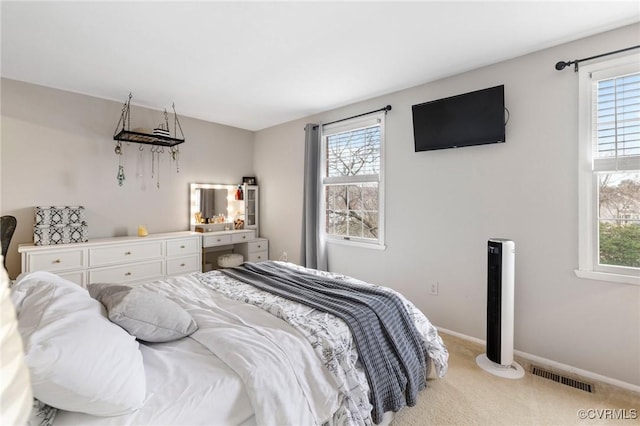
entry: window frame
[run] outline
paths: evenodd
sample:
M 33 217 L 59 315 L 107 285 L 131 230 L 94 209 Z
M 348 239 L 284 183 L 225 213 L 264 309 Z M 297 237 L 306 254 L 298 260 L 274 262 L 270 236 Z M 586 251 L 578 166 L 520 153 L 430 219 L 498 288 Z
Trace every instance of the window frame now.
M 351 246 L 382 250 L 386 249 L 385 242 L 385 221 L 384 217 L 385 205 L 385 124 L 386 112 L 377 112 L 368 115 L 342 121 L 337 123 L 320 126 L 321 132 L 321 165 L 320 182 L 321 190 L 319 194 L 320 199 L 319 206 L 320 228 L 322 236 L 326 242 Z M 333 178 L 327 177 L 327 142 L 329 136 L 373 126 L 374 125 L 380 126 L 380 160 L 378 178 L 378 239 L 338 236 L 327 233 L 326 208 L 326 186 L 338 184 L 354 184 L 370 182 L 372 180 L 356 176 L 352 178 L 345 177 Z
M 595 86 L 599 80 L 640 72 L 640 54 L 635 53 L 613 59 L 605 60 L 580 67 L 579 71 L 578 98 L 578 140 L 579 144 L 578 155 L 578 182 L 579 188 L 578 210 L 578 269 L 574 271 L 578 277 L 583 278 L 627 284 L 640 285 L 640 271 L 636 268 L 620 266 L 599 264 L 599 231 L 598 208 L 598 172 L 595 167 L 595 157 L 596 147 L 594 142 L 593 117 L 593 97 L 596 92 Z M 637 164 L 637 159 L 628 160 L 624 159 L 624 163 Z

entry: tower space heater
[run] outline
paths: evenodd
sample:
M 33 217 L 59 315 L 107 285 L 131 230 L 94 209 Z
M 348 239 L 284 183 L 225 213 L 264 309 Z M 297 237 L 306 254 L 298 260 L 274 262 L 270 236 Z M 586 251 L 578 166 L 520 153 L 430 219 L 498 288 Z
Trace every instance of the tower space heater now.
M 515 244 L 512 240 L 493 238 L 488 241 L 487 251 L 488 259 L 487 282 L 487 314 L 486 353 L 479 355 L 476 359 L 477 364 L 484 370 L 494 375 L 506 378 L 517 379 L 524 376 L 524 369 L 513 360 L 514 332 L 514 304 L 515 282 Z

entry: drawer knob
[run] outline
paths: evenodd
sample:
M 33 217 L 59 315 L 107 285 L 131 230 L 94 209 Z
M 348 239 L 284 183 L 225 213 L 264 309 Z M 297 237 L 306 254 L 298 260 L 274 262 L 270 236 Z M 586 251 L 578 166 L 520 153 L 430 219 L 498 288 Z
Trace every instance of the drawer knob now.
M 128 251 L 123 254 L 127 255 L 131 255 L 133 253 L 130 251 Z
M 261 245 L 257 245 L 258 248 L 261 248 Z
M 245 239 L 246 239 L 246 236 L 243 235 L 242 238 Z
M 219 238 L 218 237 L 217 242 L 220 242 L 222 240 Z
M 56 259 L 52 262 L 56 264 L 62 263 L 61 262 L 61 260 L 60 259 Z
M 181 263 L 180 265 L 181 267 L 185 267 L 186 266 L 185 263 Z
M 123 275 L 127 276 L 131 276 L 132 275 L 131 272 L 127 272 Z
M 183 249 L 186 247 L 183 245 L 181 245 L 180 248 Z

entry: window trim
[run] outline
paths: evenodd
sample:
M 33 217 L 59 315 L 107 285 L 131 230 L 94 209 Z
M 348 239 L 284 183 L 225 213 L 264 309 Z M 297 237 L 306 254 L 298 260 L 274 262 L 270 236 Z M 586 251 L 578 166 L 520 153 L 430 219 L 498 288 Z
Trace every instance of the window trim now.
M 594 80 L 601 80 L 606 78 L 640 71 L 640 54 L 632 54 L 583 66 L 579 68 L 578 101 L 578 191 L 578 269 L 574 271 L 579 278 L 599 280 L 627 284 L 640 285 L 640 273 L 634 268 L 610 265 L 598 265 L 599 253 L 596 194 L 598 189 L 598 181 L 594 168 L 594 150 L 592 126 L 592 101 Z
M 382 111 L 363 116 L 320 127 L 321 131 L 321 147 L 322 145 L 320 184 L 321 188 L 319 205 L 320 229 L 322 237 L 327 243 L 344 245 L 363 248 L 382 250 L 386 250 L 385 239 L 385 145 L 386 136 L 385 125 L 386 111 Z M 367 127 L 373 125 L 380 125 L 380 167 L 378 177 L 378 221 L 379 231 L 377 240 L 354 237 L 341 237 L 326 233 L 326 208 L 325 189 L 328 184 L 342 183 L 346 179 L 325 177 L 326 169 L 326 145 L 328 136 Z M 355 177 L 349 182 L 358 183 L 359 178 Z

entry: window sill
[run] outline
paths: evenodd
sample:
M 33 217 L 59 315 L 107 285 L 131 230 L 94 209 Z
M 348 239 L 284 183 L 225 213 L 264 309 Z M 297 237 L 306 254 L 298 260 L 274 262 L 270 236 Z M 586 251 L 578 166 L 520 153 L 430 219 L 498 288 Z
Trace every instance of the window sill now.
M 348 246 L 364 248 L 378 250 L 386 250 L 386 245 L 383 244 L 369 243 L 358 241 L 339 239 L 327 238 L 326 241 L 329 244 L 345 245 Z
M 611 273 L 579 270 L 574 270 L 576 276 L 580 278 L 619 283 L 623 284 L 640 285 L 640 277 L 636 277 L 628 275 L 615 274 Z

